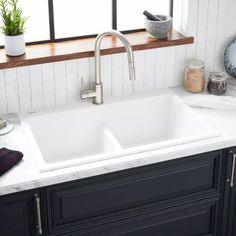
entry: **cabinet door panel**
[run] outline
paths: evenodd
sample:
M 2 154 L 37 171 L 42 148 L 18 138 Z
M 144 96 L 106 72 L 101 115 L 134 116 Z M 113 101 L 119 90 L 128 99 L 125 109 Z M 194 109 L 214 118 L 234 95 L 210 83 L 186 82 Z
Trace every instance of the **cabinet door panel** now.
M 61 229 L 68 229 L 76 227 L 86 227 L 111 220 L 116 214 L 117 220 L 127 216 L 122 212 L 138 207 L 157 202 L 179 197 L 209 192 L 212 194 L 218 194 L 218 186 L 219 164 L 221 155 L 221 151 L 213 152 L 178 160 L 129 170 L 92 178 L 71 183 L 49 187 L 46 190 L 47 206 L 48 210 L 49 232 L 59 231 Z
M 168 211 L 164 213 L 158 213 L 140 220 L 140 221 L 133 222 L 128 225 L 121 226 L 113 230 L 112 234 L 106 233 L 105 235 L 104 233 L 98 234 L 97 232 L 93 235 L 100 236 L 118 235 L 127 236 L 142 236 L 146 235 L 151 236 L 168 236 L 172 235 L 187 236 L 200 236 L 212 233 L 211 232 L 211 215 L 213 207 L 211 204 L 201 205 L 202 204 L 194 206 L 187 208 L 183 207 L 182 209 L 170 209 L 173 211 Z M 127 230 L 129 232 L 124 232 Z M 122 233 L 117 233 L 120 231 Z M 133 227 L 130 226 L 133 225 Z
M 115 222 L 105 225 L 80 231 L 62 235 L 67 236 L 146 236 L 144 235 L 151 236 L 211 236 L 216 235 L 214 231 L 214 213 L 217 203 L 215 199 L 209 200 L 211 199 L 192 203 L 188 203 L 172 208 L 159 210 L 154 208 L 149 212 L 145 214 L 137 213 L 136 217 L 123 220 L 124 221 Z
M 34 206 L 33 201 L 33 193 L 16 193 L 18 194 L 8 195 L 0 198 L 0 235 L 5 236 L 32 236 L 36 235 L 36 229 L 34 223 L 35 221 L 33 211 Z
M 235 236 L 236 234 L 236 170 L 235 161 L 236 155 L 235 157 L 236 152 L 236 148 L 230 148 L 228 150 L 226 162 L 227 162 L 226 171 L 225 182 L 224 197 L 224 201 L 222 219 L 222 230 L 221 235 L 224 236 Z

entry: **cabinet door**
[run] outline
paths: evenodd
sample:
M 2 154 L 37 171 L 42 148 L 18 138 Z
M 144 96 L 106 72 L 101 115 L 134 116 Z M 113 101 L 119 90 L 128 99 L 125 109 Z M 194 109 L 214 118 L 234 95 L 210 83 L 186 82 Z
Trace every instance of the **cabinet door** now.
M 145 236 L 143 235 L 154 236 L 201 236 L 206 235 L 211 236 L 215 235 L 214 230 L 212 226 L 214 223 L 214 212 L 216 208 L 217 204 L 214 199 L 210 200 L 204 201 L 199 202 L 189 203 L 171 208 L 155 211 L 155 209 L 151 212 L 144 215 L 137 216 L 133 219 L 127 220 L 120 224 L 114 224 L 107 228 L 100 231 L 96 231 L 85 234 L 82 236 Z
M 93 227 L 80 232 L 73 232 L 66 234 L 56 234 L 54 235 L 73 236 L 146 236 L 144 235 L 151 236 L 211 236 L 216 235 L 214 228 L 215 212 L 218 204 L 215 199 L 207 199 L 194 202 L 183 202 L 183 205 L 174 206 L 167 208 L 160 208 L 154 205 L 152 209 L 144 208 L 140 211 L 136 211 L 136 215 L 132 218 L 128 218 L 118 222 L 113 222 L 93 228 Z
M 170 207 L 169 201 L 177 205 L 189 198 L 192 203 L 199 197 L 204 198 L 215 197 L 220 198 L 221 187 L 219 183 L 222 151 L 216 151 L 199 155 L 163 163 L 156 164 L 100 176 L 58 185 L 45 188 L 45 192 L 47 213 L 47 232 L 51 235 L 66 235 L 71 232 L 77 231 L 79 236 L 84 231 L 94 228 L 98 228 L 103 225 L 107 225 L 113 222 L 121 222 L 128 219 L 133 218 L 148 207 L 153 208 L 152 204 L 161 204 L 161 206 L 166 208 Z M 205 214 L 205 222 L 208 226 L 209 215 Z M 158 217 L 153 218 L 158 222 Z M 181 212 L 181 218 L 185 212 Z M 160 207 L 156 207 L 157 212 Z
M 224 200 L 224 210 L 223 219 L 222 236 L 235 236 L 236 234 L 236 148 L 228 149 L 226 179 L 225 177 L 226 182 Z
M 35 198 L 34 196 L 35 192 L 25 192 L 21 193 L 17 193 L 0 197 L 0 235 L 5 236 L 35 236 L 40 234 L 37 227 L 37 215 L 35 211 L 36 209 Z

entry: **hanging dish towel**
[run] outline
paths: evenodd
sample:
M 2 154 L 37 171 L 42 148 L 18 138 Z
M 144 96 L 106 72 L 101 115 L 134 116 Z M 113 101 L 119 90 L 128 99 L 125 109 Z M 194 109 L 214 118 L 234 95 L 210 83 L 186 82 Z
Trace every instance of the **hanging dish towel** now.
M 2 175 L 18 163 L 23 158 L 23 154 L 19 151 L 10 150 L 6 148 L 1 148 L 0 151 L 0 176 Z

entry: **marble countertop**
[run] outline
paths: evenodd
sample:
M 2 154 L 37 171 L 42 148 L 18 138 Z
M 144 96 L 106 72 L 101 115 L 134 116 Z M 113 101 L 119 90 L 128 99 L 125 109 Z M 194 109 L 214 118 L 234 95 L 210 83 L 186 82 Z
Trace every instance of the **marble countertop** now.
M 18 150 L 24 153 L 24 159 L 9 171 L 0 177 L 0 195 L 2 195 L 41 187 L 84 178 L 108 173 L 121 170 L 160 162 L 180 158 L 182 157 L 229 147 L 236 146 L 236 125 L 234 124 L 236 120 L 236 110 L 224 110 L 201 108 L 193 108 L 207 124 L 217 129 L 221 136 L 207 140 L 200 141 L 147 152 L 113 159 L 99 162 L 52 171 L 40 173 L 21 126 L 16 115 L 9 115 L 6 117 L 16 124 L 14 131 L 7 135 L 0 137 L 0 148 L 4 147 L 15 150 Z M 175 93 L 184 99 L 187 96 L 195 96 L 184 91 L 182 87 L 172 88 Z

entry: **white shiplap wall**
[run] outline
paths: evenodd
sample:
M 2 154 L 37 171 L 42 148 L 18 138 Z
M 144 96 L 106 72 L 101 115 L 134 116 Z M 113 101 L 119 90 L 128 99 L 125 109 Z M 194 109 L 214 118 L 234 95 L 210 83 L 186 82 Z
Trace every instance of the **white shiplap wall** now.
M 84 59 L 72 60 L 10 69 L 0 70 L 0 114 L 22 111 L 31 111 L 39 108 L 50 107 L 79 102 L 79 93 L 81 85 L 80 78 L 84 77 L 85 88 L 92 87 L 94 79 L 94 58 L 86 58 Z M 101 61 L 102 75 L 102 79 L 104 83 L 104 96 L 120 96 L 131 93 L 151 90 L 179 84 L 182 83 L 183 66 L 185 63 L 185 54 L 180 53 L 185 50 L 185 46 L 174 47 L 141 51 L 134 52 L 135 56 L 136 73 L 137 77 L 136 81 L 130 81 L 128 75 L 128 66 L 126 53 L 104 56 Z M 174 74 L 178 74 L 179 80 L 174 80 Z M 178 57 L 179 66 L 175 67 L 176 61 Z M 178 55 L 174 55 L 179 51 Z
M 236 6 L 236 0 L 175 0 L 175 28 L 185 35 L 194 36 L 196 42 L 192 45 L 187 46 L 186 58 L 192 57 L 202 59 L 205 63 L 207 72 L 216 70 L 220 71 L 224 70 L 223 63 L 223 53 L 227 43 L 231 41 L 236 35 L 236 22 L 235 18 Z
M 104 96 L 121 96 L 126 94 L 139 92 L 179 85 L 183 84 L 183 77 L 186 59 L 189 58 L 198 58 L 205 61 L 207 71 L 219 70 L 223 70 L 222 56 L 224 47 L 236 34 L 236 22 L 234 18 L 236 10 L 236 0 L 175 0 L 174 21 L 175 28 L 186 35 L 194 36 L 196 42 L 192 45 L 180 46 L 141 51 L 135 52 L 135 61 L 137 80 L 134 82 L 128 80 L 127 61 L 126 54 L 117 54 L 102 57 L 102 77 L 104 84 Z M 8 113 L 22 111 L 31 111 L 39 108 L 50 107 L 65 104 L 75 103 L 79 101 L 80 79 L 83 75 L 86 87 L 91 86 L 94 79 L 94 58 L 86 58 L 84 59 L 74 60 L 10 69 L 0 70 L 0 113 Z

